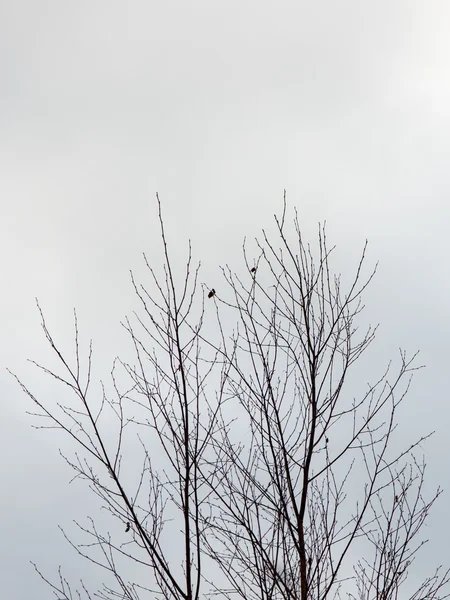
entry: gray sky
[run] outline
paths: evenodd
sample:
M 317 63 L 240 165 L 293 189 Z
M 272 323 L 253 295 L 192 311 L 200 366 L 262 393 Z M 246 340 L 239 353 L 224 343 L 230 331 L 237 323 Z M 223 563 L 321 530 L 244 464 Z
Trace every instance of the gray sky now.
M 450 292 L 445 262 L 450 252 L 448 196 L 450 191 L 450 4 L 445 1 L 385 1 L 255 2 L 78 0 L 72 3 L 55 0 L 0 1 L 0 161 L 0 252 L 3 259 L 2 274 L 0 363 L 26 376 L 31 373 L 24 359 L 47 357 L 33 300 L 38 296 L 54 330 L 67 346 L 71 339 L 71 311 L 76 305 L 83 331 L 95 341 L 103 376 L 125 338 L 118 321 L 135 307 L 128 274 L 130 268 L 140 271 L 142 250 L 160 264 L 155 197 L 158 190 L 164 206 L 168 234 L 175 261 L 183 260 L 188 238 L 193 240 L 195 256 L 204 263 L 202 282 L 217 286 L 218 264 L 238 264 L 243 236 L 254 237 L 281 208 L 284 187 L 290 208 L 296 205 L 305 233 L 313 237 L 319 220 L 327 219 L 330 240 L 339 246 L 341 265 L 352 266 L 366 237 L 370 240 L 369 261 L 380 261 L 379 274 L 367 294 L 367 320 L 381 323 L 374 361 L 374 377 L 400 346 L 412 352 L 418 349 L 427 368 L 417 375 L 409 400 L 407 431 L 438 431 L 427 447 L 430 489 L 438 484 L 450 491 L 449 466 L 447 354 L 450 324 L 446 309 Z M 56 452 L 62 437 L 32 430 L 27 401 L 4 370 L 0 374 L 3 403 L 0 442 L 3 460 L 2 529 L 0 557 L 4 595 L 10 600 L 51 595 L 33 574 L 29 559 L 48 570 L 62 562 L 71 575 L 79 573 L 57 528 L 85 515 L 83 487 L 67 486 L 70 474 Z M 447 558 L 447 495 L 434 510 L 426 533 L 432 541 L 420 569 Z M 51 398 L 57 393 L 51 383 L 36 378 L 36 387 Z

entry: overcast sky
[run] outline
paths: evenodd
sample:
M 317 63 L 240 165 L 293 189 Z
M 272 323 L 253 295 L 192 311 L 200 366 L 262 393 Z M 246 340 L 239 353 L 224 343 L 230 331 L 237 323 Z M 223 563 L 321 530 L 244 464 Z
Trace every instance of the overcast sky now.
M 214 1 L 6 0 L 0 1 L 0 161 L 0 249 L 3 285 L 0 300 L 0 364 L 32 378 L 24 359 L 47 357 L 34 300 L 36 295 L 63 344 L 70 344 L 72 308 L 76 306 L 84 335 L 94 338 L 99 368 L 120 352 L 124 337 L 118 321 L 135 308 L 128 269 L 140 270 L 143 250 L 160 265 L 155 192 L 160 192 L 174 261 L 184 259 L 188 238 L 193 240 L 194 256 L 204 264 L 202 282 L 217 287 L 218 266 L 227 262 L 238 268 L 242 237 L 254 238 L 281 208 L 284 188 L 290 208 L 297 207 L 304 232 L 313 239 L 318 221 L 327 220 L 330 241 L 338 245 L 343 269 L 353 267 L 365 238 L 369 238 L 369 263 L 379 261 L 378 275 L 367 295 L 367 320 L 381 324 L 375 354 L 374 377 L 400 346 L 411 352 L 421 349 L 420 361 L 428 366 L 416 376 L 409 400 L 407 430 L 437 431 L 427 448 L 430 489 L 441 484 L 447 491 L 431 517 L 426 534 L 432 540 L 419 570 L 448 558 L 448 510 L 450 488 L 448 419 L 449 257 L 450 131 L 450 4 L 445 0 L 325 0 L 321 2 Z M 30 405 L 3 368 L 0 379 L 3 408 L 0 436 L 2 474 L 0 558 L 3 596 L 9 600 L 51 597 L 28 563 L 36 560 L 48 574 L 62 561 L 69 575 L 80 575 L 58 527 L 85 516 L 83 488 L 67 485 L 71 476 L 57 452 L 64 438 L 31 429 Z M 52 382 L 36 378 L 37 391 L 52 398 L 56 392 Z

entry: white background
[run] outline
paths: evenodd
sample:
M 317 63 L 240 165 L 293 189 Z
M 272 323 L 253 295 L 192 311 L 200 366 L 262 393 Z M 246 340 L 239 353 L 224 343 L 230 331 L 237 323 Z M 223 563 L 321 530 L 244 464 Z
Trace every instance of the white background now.
M 56 527 L 89 514 L 89 498 L 84 486 L 68 485 L 71 475 L 57 451 L 68 447 L 63 436 L 31 429 L 30 404 L 3 366 L 23 375 L 32 389 L 51 402 L 63 392 L 49 380 L 36 377 L 24 359 L 45 360 L 48 356 L 33 299 L 37 296 L 62 347 L 70 348 L 73 306 L 77 309 L 84 338 L 94 337 L 97 377 L 107 377 L 109 361 L 121 351 L 126 339 L 118 322 L 136 307 L 129 281 L 129 269 L 141 270 L 143 250 L 158 268 L 161 263 L 155 195 L 160 192 L 169 240 L 176 265 L 186 257 L 187 239 L 192 239 L 195 258 L 203 261 L 202 283 L 218 288 L 219 266 L 228 263 L 239 271 L 241 241 L 271 227 L 273 213 L 280 211 L 285 188 L 290 208 L 297 207 L 304 232 L 313 242 L 318 221 L 327 220 L 330 243 L 338 245 L 341 270 L 351 272 L 365 239 L 369 239 L 369 263 L 380 262 L 378 274 L 366 296 L 366 321 L 381 324 L 374 352 L 373 379 L 401 346 L 411 353 L 420 348 L 420 362 L 428 366 L 415 377 L 403 426 L 406 433 L 437 431 L 426 447 L 430 490 L 439 485 L 450 490 L 448 421 L 449 257 L 450 127 L 450 6 L 447 1 L 381 0 L 374 1 L 199 1 L 5 0 L 0 3 L 0 247 L 2 283 L 0 301 L 0 392 L 2 403 L 0 447 L 2 481 L 0 555 L 3 598 L 10 600 L 52 597 L 28 563 L 35 560 L 50 577 L 61 562 L 71 577 L 91 576 L 89 565 L 78 563 Z M 424 535 L 432 540 L 414 570 L 420 577 L 448 558 L 448 492 L 435 508 Z

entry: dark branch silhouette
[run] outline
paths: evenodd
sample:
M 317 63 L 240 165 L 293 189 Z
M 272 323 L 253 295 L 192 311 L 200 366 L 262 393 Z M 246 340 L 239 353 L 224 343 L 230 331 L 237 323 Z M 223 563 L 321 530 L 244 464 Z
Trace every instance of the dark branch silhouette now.
M 147 286 L 130 277 L 141 308 L 123 322 L 135 353 L 135 365 L 116 359 L 112 369 L 110 389 L 97 398 L 91 391 L 92 344 L 87 348 L 87 368 L 83 371 L 76 313 L 74 357 L 63 356 L 38 304 L 43 331 L 62 368 L 58 371 L 33 363 L 63 386 L 66 395 L 56 404 L 39 399 L 18 379 L 21 386 L 37 408 L 42 428 L 60 428 L 77 443 L 81 454 L 65 458 L 76 476 L 85 480 L 111 518 L 111 530 L 105 530 L 93 520 L 77 525 L 87 543 L 76 544 L 64 534 L 77 553 L 106 570 L 109 578 L 96 593 L 99 598 L 195 600 L 215 597 L 251 600 L 322 600 L 343 597 L 361 600 L 438 600 L 448 597 L 449 570 L 439 568 L 412 592 L 404 585 L 425 541 L 420 531 L 440 491 L 424 498 L 425 464 L 419 448 L 428 435 L 399 449 L 393 440 L 400 405 L 406 401 L 412 373 L 420 367 L 401 350 L 396 371 L 392 363 L 369 385 L 350 379 L 358 360 L 375 340 L 376 327 L 361 331 L 362 297 L 376 270 L 363 277 L 367 244 L 355 266 L 353 277 L 345 286 L 332 267 L 332 249 L 328 248 L 325 227 L 320 227 L 315 251 L 304 240 L 296 217 L 293 236 L 286 229 L 286 202 L 280 219 L 276 218 L 277 236 L 275 240 L 264 231 L 249 261 L 247 247 L 242 248 L 246 270 L 259 278 L 243 279 L 228 267 L 223 268 L 224 289 L 207 321 L 204 309 L 204 294 L 198 284 L 199 267 L 193 267 L 190 246 L 184 281 L 175 281 L 158 197 L 164 268 L 159 276 L 144 256 L 150 279 Z M 73 591 L 61 572 L 55 584 L 38 571 L 60 599 L 72 599 Z M 127 563 L 139 566 L 141 578 L 128 582 Z M 76 597 L 95 597 L 83 584 Z M 206 297 L 216 296 L 213 288 Z

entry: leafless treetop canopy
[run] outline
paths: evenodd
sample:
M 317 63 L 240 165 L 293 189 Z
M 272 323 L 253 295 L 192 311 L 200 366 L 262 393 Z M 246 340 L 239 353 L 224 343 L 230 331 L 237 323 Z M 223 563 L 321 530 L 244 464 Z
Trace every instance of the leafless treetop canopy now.
M 320 600 L 337 597 L 385 600 L 401 598 L 430 600 L 444 598 L 450 572 L 437 570 L 414 589 L 407 580 L 418 551 L 425 541 L 419 532 L 440 490 L 426 500 L 423 496 L 425 463 L 417 451 L 420 440 L 400 450 L 393 440 L 399 405 L 405 400 L 415 362 L 402 351 L 395 373 L 391 364 L 369 384 L 358 380 L 355 364 L 375 338 L 376 327 L 360 332 L 362 296 L 375 271 L 364 276 L 366 245 L 356 265 L 353 279 L 344 285 L 332 266 L 332 250 L 328 247 L 325 227 L 320 225 L 315 249 L 304 240 L 296 217 L 293 232 L 286 224 L 286 204 L 281 219 L 276 218 L 277 238 L 264 233 L 251 256 L 244 244 L 245 267 L 240 274 L 227 267 L 222 269 L 222 281 L 207 287 L 199 284 L 199 267 L 193 267 L 190 247 L 184 281 L 175 281 L 158 200 L 165 265 L 160 277 L 147 259 L 149 285 L 131 280 L 142 308 L 123 323 L 135 349 L 135 364 L 116 359 L 112 372 L 112 386 L 99 398 L 90 392 L 92 349 L 88 350 L 88 368 L 83 372 L 76 316 L 74 358 L 62 356 L 41 311 L 43 332 L 62 365 L 59 372 L 37 365 L 65 386 L 65 400 L 51 406 L 20 383 L 45 421 L 37 427 L 60 427 L 79 444 L 80 454 L 66 459 L 77 476 L 87 480 L 111 518 L 102 528 L 94 519 L 79 526 L 88 544 L 71 543 L 79 553 L 107 569 L 109 577 L 97 593 L 100 598 L 195 600 L 212 596 L 250 600 Z M 50 584 L 59 598 L 72 598 L 75 594 L 60 572 L 59 582 Z M 83 585 L 78 596 L 95 597 Z

